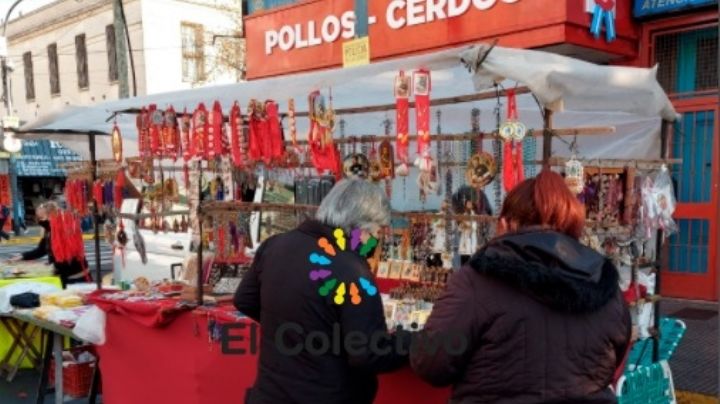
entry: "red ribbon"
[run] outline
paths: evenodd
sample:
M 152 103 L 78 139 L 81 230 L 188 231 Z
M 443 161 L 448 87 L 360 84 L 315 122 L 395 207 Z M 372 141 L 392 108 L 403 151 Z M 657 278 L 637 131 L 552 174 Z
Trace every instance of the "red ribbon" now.
M 503 163 L 502 167 L 503 171 L 503 184 L 506 191 L 508 192 L 524 180 L 524 172 L 523 157 L 522 142 L 517 142 L 509 141 L 504 143 L 503 158 Z
M 515 89 L 509 89 L 506 91 L 508 104 L 507 111 L 507 120 L 517 120 L 518 116 L 516 98 L 516 94 Z
M 615 1 L 613 0 L 595 0 L 595 3 L 601 7 L 604 11 L 612 11 L 615 5 Z
M 230 121 L 231 155 L 234 166 L 238 168 L 243 167 L 244 161 L 241 141 L 242 121 L 242 114 L 238 102 L 235 102 L 231 108 L 229 120 Z

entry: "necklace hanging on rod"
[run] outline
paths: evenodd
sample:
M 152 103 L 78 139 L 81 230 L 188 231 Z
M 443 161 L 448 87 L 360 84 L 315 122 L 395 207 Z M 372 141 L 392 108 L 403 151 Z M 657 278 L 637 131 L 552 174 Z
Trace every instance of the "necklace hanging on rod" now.
M 493 148 L 494 160 L 497 166 L 498 173 L 501 170 L 504 163 L 502 159 L 502 147 L 500 138 L 496 135 L 493 139 Z M 501 123 L 501 115 L 502 103 L 501 103 L 499 87 L 495 85 L 497 103 L 494 111 L 496 120 L 496 131 L 499 132 Z M 502 183 L 500 178 L 496 178 L 494 183 L 495 205 L 496 210 L 502 206 Z

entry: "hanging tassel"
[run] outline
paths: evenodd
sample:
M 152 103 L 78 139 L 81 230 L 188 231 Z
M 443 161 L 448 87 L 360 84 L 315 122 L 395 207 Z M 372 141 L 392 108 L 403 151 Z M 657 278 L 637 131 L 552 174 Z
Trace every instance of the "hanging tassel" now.
M 178 131 L 178 125 L 176 113 L 171 105 L 165 112 L 164 120 L 163 133 L 164 153 L 166 157 L 168 157 L 174 161 L 176 161 L 178 157 L 178 153 L 180 149 L 180 144 Z
M 193 144 L 191 137 L 191 119 L 187 112 L 187 110 L 185 107 L 181 121 L 182 151 L 183 159 L 187 162 L 194 156 L 195 152 Z
M 263 121 L 262 117 L 261 106 L 259 102 L 253 99 L 249 103 L 248 107 L 249 133 L 249 156 L 252 161 L 261 161 L 263 156 L 262 144 L 263 128 Z
M 150 121 L 149 137 L 150 145 L 150 155 L 155 156 L 161 155 L 161 133 L 163 122 L 162 112 L 158 110 L 156 104 L 151 104 L 148 109 L 148 113 Z
M 282 136 L 280 125 L 278 107 L 277 103 L 269 99 L 265 104 L 265 109 L 267 121 L 267 128 L 268 132 L 265 141 L 268 144 L 267 149 L 267 154 L 265 157 L 266 163 L 280 160 L 284 154 L 284 142 Z
M 145 107 L 141 107 L 141 112 L 137 115 L 136 120 L 136 125 L 138 133 L 138 142 L 139 154 L 142 160 L 149 157 L 151 153 L 150 147 L 149 130 L 149 118 L 147 109 Z
M 114 205 L 118 212 L 121 208 L 124 197 L 124 190 L 126 183 L 126 179 L 125 175 L 124 170 L 119 170 L 116 177 L 114 184 L 114 191 L 113 195 Z
M 396 156 L 400 163 L 407 165 L 409 161 L 409 100 L 411 84 L 410 76 L 406 76 L 404 71 L 400 71 L 395 80 L 396 116 L 396 133 L 397 137 L 396 144 Z
M 429 151 L 430 143 L 430 98 L 431 84 L 430 71 L 421 69 L 414 72 L 413 77 L 413 93 L 415 100 L 416 122 L 416 128 L 418 136 L 417 147 L 417 152 L 420 156 L 424 156 Z
M 240 107 L 238 102 L 235 102 L 230 111 L 230 118 L 229 116 L 230 126 L 231 154 L 233 165 L 237 168 L 242 168 L 244 163 L 242 146 L 241 141 L 242 121 L 242 116 Z
M 190 145 L 192 156 L 207 160 L 206 152 L 208 125 L 208 117 L 207 111 L 203 103 L 200 103 L 194 113 L 192 118 L 193 134 Z

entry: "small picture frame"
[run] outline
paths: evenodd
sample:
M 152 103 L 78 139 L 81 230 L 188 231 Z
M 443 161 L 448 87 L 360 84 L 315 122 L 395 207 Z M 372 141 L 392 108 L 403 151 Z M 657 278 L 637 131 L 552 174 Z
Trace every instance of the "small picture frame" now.
M 388 261 L 382 261 L 378 264 L 378 268 L 376 276 L 378 278 L 388 278 L 389 275 L 390 265 Z
M 409 274 L 407 276 L 403 276 L 403 279 L 406 280 L 413 282 L 419 282 L 420 280 L 420 274 L 422 266 L 419 264 L 412 263 Z
M 430 92 L 430 75 L 428 71 L 422 70 L 418 70 L 413 73 L 413 90 L 415 96 L 428 96 Z
M 394 279 L 399 280 L 401 277 L 402 272 L 403 268 L 403 262 L 399 260 L 390 260 L 389 263 L 389 274 L 388 278 L 390 279 Z
M 396 76 L 395 81 L 394 90 L 395 98 L 409 98 L 411 94 L 411 78 L 409 75 L 405 75 L 402 71 Z
M 410 280 L 411 277 L 414 264 L 410 261 L 403 261 L 402 272 L 401 279 L 406 280 Z
M 396 314 L 397 306 L 397 301 L 383 301 L 384 316 L 388 327 L 390 329 L 394 328 L 394 323 L 395 323 L 394 319 Z

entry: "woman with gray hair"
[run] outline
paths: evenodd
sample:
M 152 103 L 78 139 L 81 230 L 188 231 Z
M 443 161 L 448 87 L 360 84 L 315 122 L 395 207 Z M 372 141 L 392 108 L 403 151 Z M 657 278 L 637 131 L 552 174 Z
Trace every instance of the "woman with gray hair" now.
M 390 216 L 389 203 L 381 189 L 364 180 L 347 180 L 337 183 L 318 208 L 315 220 L 308 220 L 292 231 L 269 238 L 258 249 L 251 269 L 244 277 L 235 295 L 234 303 L 237 309 L 261 324 L 261 338 L 257 380 L 247 393 L 245 402 L 250 404 L 287 402 L 304 403 L 372 403 L 377 390 L 376 374 L 393 370 L 407 363 L 410 334 L 405 332 L 388 334 L 381 299 L 366 259 L 377 245 L 381 228 L 389 224 Z

